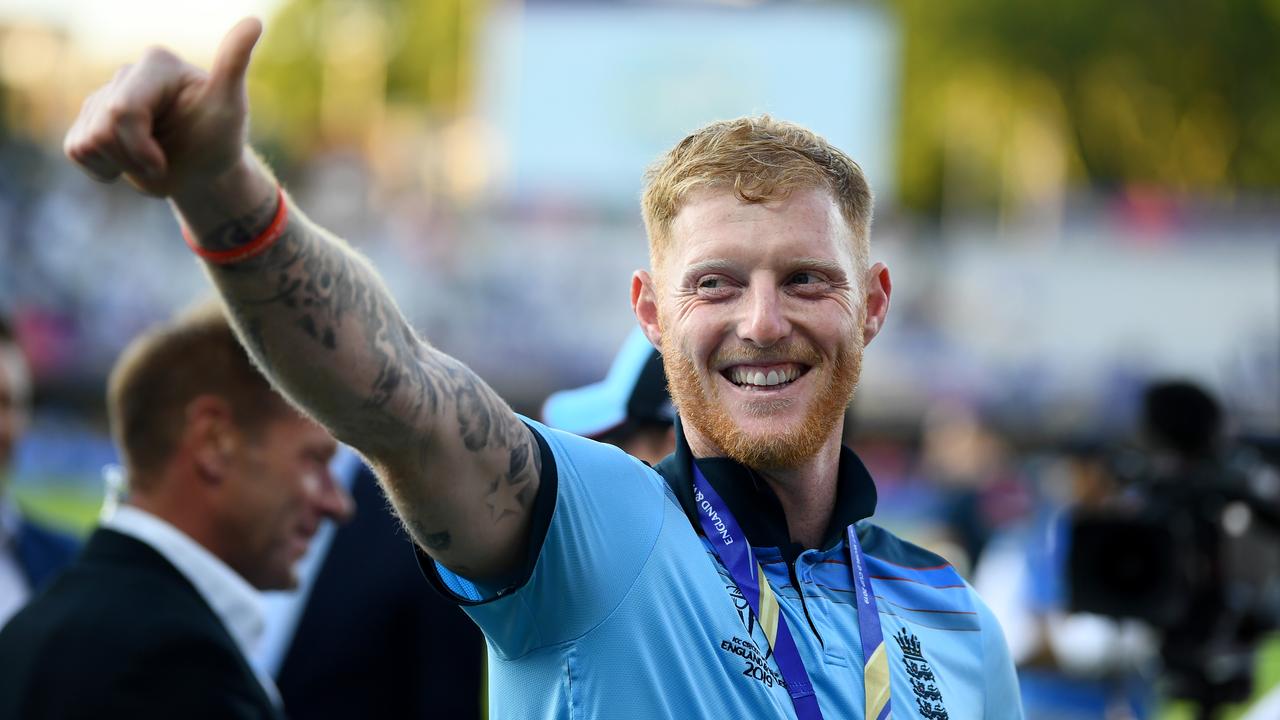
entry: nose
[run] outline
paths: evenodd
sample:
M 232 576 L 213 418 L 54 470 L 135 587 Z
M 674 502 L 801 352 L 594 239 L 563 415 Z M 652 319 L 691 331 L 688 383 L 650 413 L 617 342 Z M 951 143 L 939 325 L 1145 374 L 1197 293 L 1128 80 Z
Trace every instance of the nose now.
M 770 347 L 790 334 L 790 324 L 785 315 L 778 289 L 771 283 L 757 283 L 750 285 L 743 301 L 742 310 L 743 314 L 738 324 L 738 334 L 741 339 L 759 347 Z
M 356 508 L 354 499 L 346 489 L 335 479 L 331 473 L 326 473 L 324 482 L 318 499 L 321 508 L 322 514 L 340 524 L 349 521 L 354 514 Z

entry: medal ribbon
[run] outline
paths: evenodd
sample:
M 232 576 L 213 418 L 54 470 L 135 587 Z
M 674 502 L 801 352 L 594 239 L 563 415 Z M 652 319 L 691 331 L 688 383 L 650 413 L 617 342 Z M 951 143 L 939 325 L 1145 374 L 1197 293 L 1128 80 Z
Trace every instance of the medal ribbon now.
M 799 720 L 821 720 L 822 716 L 812 684 L 785 617 L 780 611 L 777 599 L 743 532 L 726 505 L 694 462 L 693 467 L 695 499 L 701 526 L 712 548 L 742 593 L 766 636 Z M 887 720 L 890 716 L 889 668 L 873 592 L 854 527 L 850 525 L 847 530 L 851 569 L 856 583 L 856 602 L 864 660 L 864 680 L 866 700 L 866 719 L 871 720 Z
M 874 594 L 866 568 L 862 549 L 853 524 L 846 527 L 847 543 L 851 568 L 856 580 L 856 602 L 864 660 L 864 681 L 866 716 L 868 720 L 887 720 L 891 715 L 889 666 Z

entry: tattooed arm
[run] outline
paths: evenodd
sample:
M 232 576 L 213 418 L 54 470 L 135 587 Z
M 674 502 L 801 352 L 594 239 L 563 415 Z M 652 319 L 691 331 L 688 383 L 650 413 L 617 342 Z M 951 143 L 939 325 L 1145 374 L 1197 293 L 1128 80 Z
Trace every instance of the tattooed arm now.
M 361 451 L 377 469 L 394 504 L 417 542 L 444 565 L 475 580 L 500 580 L 516 569 L 524 556 L 533 499 L 539 483 L 540 453 L 531 432 L 492 390 L 463 365 L 417 338 L 370 265 L 341 241 L 322 230 L 290 204 L 284 233 L 266 252 L 237 264 L 208 267 L 245 345 L 277 387 L 341 439 Z M 244 143 L 248 115 L 243 80 L 260 28 L 256 21 L 244 21 L 228 34 L 208 75 L 163 51 L 152 51 L 88 100 L 66 140 L 66 153 L 92 175 L 108 180 L 121 176 L 148 193 L 169 197 L 175 211 L 203 248 L 218 250 L 238 247 L 263 232 L 278 209 L 276 183 Z
M 290 207 L 287 229 L 268 251 L 243 263 L 207 267 L 248 350 L 284 393 L 323 423 L 340 439 L 358 449 L 376 466 L 395 505 L 415 539 L 435 558 L 469 578 L 503 576 L 522 558 L 532 502 L 537 489 L 540 455 L 530 431 L 495 393 L 468 368 L 417 338 L 370 265 L 344 244 L 307 219 L 297 207 Z M 274 184 L 268 182 L 244 215 L 214 225 L 199 235 L 202 246 L 221 250 L 243 244 L 265 228 L 278 209 Z M 173 203 L 184 217 L 206 211 L 210 203 L 178 195 Z M 249 178 L 270 178 L 249 155 L 239 173 Z M 250 188 L 256 180 L 246 179 L 233 185 Z

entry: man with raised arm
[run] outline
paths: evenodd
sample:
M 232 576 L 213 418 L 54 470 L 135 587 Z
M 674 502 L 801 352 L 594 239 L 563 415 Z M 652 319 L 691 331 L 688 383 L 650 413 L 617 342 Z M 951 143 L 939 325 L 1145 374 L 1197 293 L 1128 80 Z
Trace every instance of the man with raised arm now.
M 305 219 L 246 145 L 245 74 L 261 25 L 248 19 L 231 29 L 208 74 L 163 51 L 151 51 L 87 101 L 65 144 L 68 155 L 98 179 L 124 177 L 145 192 L 168 197 L 191 243 L 232 312 L 243 341 L 281 390 L 369 460 L 424 555 L 420 563 L 437 588 L 463 605 L 489 640 L 491 709 L 495 717 L 637 717 L 1016 718 L 1022 715 L 1005 642 L 991 614 L 948 563 L 866 522 L 875 507 L 875 485 L 858 459 L 841 444 L 843 417 L 858 378 L 863 348 L 882 328 L 892 288 L 886 267 L 867 261 L 871 197 L 859 167 L 844 154 L 807 130 L 764 117 L 717 123 L 697 131 L 660 159 L 648 176 L 643 202 L 653 269 L 634 274 L 631 296 L 640 327 L 663 355 L 679 417 L 677 450 L 654 470 L 614 448 L 520 419 L 473 372 L 414 335 L 369 265 L 342 243 Z

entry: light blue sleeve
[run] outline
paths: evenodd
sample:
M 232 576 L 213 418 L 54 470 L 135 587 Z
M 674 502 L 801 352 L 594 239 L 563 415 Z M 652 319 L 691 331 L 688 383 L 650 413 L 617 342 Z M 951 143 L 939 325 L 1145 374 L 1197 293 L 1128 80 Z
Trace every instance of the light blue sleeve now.
M 544 438 L 555 460 L 555 505 L 545 538 L 528 582 L 517 590 L 482 601 L 489 593 L 436 565 L 442 580 L 455 594 L 480 603 L 462 607 L 484 632 L 494 652 L 503 659 L 514 659 L 535 650 L 573 640 L 599 624 L 616 608 L 634 583 L 656 543 L 664 514 L 665 493 L 662 478 L 648 466 L 614 447 L 552 429 L 527 419 L 526 423 Z
M 972 593 L 981 628 L 983 649 L 985 720 L 1022 720 L 1024 716 L 1017 675 L 1002 628 L 996 617 L 976 593 Z

